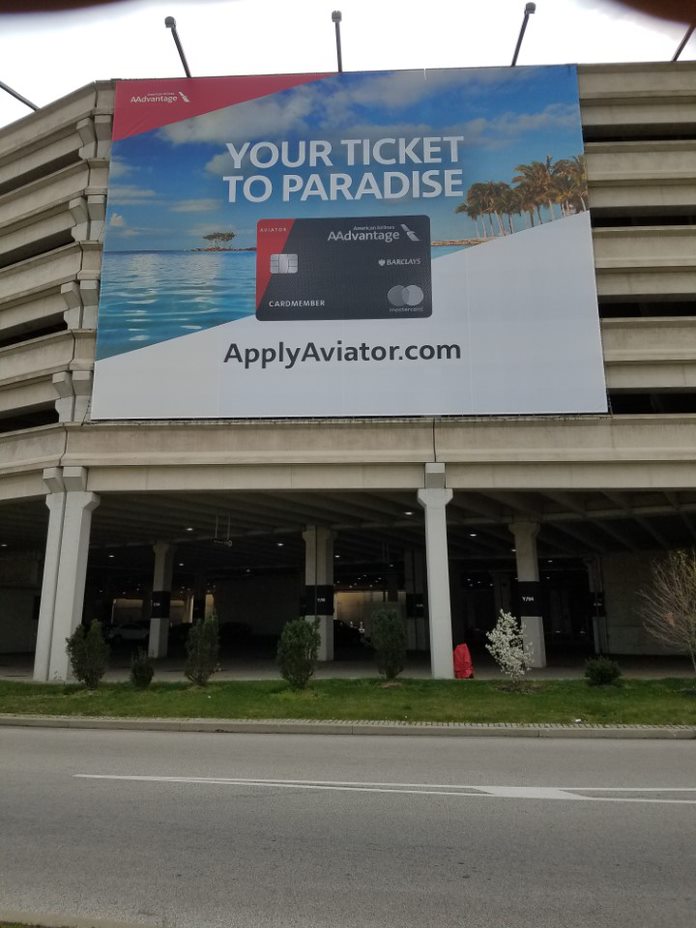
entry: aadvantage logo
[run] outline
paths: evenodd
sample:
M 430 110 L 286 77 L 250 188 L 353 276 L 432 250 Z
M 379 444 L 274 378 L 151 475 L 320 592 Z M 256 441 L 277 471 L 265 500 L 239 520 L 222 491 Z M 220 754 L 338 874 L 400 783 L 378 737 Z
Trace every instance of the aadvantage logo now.
M 390 230 L 386 231 L 376 229 L 353 229 L 345 231 L 339 230 L 331 230 L 328 234 L 327 241 L 354 242 L 377 241 L 389 244 L 400 239 L 402 235 L 397 231 Z
M 401 227 L 404 231 L 410 241 L 416 242 L 420 242 L 420 238 L 418 237 L 416 233 L 403 223 L 401 223 Z
M 388 244 L 401 241 L 404 233 L 409 242 L 420 243 L 421 239 L 416 232 L 404 223 L 399 223 L 400 230 L 394 225 L 357 225 L 350 229 L 346 230 L 331 229 L 327 236 L 327 241 L 334 242 L 355 242 L 376 241 Z
M 129 103 L 146 104 L 160 104 L 162 103 L 171 104 L 183 101 L 184 103 L 189 104 L 191 100 L 182 91 L 159 91 L 157 92 L 149 92 L 143 95 L 137 96 L 132 96 Z

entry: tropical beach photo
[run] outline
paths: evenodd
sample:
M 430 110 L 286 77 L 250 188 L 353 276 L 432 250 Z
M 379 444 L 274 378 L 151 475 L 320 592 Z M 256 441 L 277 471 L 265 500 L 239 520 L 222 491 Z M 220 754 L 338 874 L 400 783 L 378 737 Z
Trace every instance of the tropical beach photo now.
M 124 138 L 114 142 L 105 241 L 97 357 L 104 358 L 254 315 L 256 226 L 259 219 L 350 217 L 425 214 L 430 217 L 433 261 L 455 251 L 563 219 L 586 209 L 587 201 L 575 71 L 569 66 L 548 68 L 501 68 L 333 75 Z M 288 164 L 236 167 L 232 154 L 259 143 L 286 147 Z M 313 139 L 330 152 L 330 164 L 301 162 Z M 394 165 L 378 152 L 392 154 L 398 141 L 409 157 Z M 405 193 L 386 197 L 382 192 L 396 176 Z M 297 178 L 297 195 L 282 196 L 288 173 Z M 341 178 L 334 199 L 322 194 L 332 176 Z M 261 200 L 264 188 L 273 192 Z

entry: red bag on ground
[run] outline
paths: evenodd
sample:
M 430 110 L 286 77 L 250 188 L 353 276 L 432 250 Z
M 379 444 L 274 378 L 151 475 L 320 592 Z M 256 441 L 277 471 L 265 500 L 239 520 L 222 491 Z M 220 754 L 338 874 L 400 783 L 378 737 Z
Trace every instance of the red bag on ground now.
M 456 679 L 468 679 L 474 677 L 474 671 L 473 664 L 468 646 L 463 643 L 456 646 L 453 653 L 454 665 L 454 673 Z

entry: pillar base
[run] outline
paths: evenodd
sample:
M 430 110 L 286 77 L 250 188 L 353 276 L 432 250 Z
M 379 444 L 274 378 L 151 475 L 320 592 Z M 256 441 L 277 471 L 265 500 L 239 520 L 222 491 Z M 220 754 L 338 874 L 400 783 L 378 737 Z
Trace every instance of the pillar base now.
M 429 630 L 432 677 L 438 679 L 454 679 L 453 648 L 447 535 L 446 507 L 453 497 L 453 490 L 444 487 L 444 465 L 426 465 L 426 487 L 418 490 L 417 499 L 424 510 L 425 524 Z
M 38 681 L 68 681 L 71 677 L 71 667 L 66 651 L 66 641 L 73 633 L 82 620 L 92 512 L 100 502 L 96 494 L 86 491 L 87 473 L 83 467 L 58 467 L 44 470 L 44 482 L 49 491 L 46 501 L 49 511 L 49 526 L 47 536 L 47 553 L 44 567 L 34 669 L 34 679 Z
M 605 616 L 593 616 L 592 620 L 593 626 L 594 649 L 596 655 L 602 655 L 608 653 L 608 638 L 607 621 Z
M 522 637 L 525 646 L 529 646 L 531 650 L 531 668 L 542 668 L 547 666 L 546 660 L 543 621 L 542 617 L 534 616 L 522 616 L 521 621 Z
M 334 620 L 333 616 L 321 616 L 317 617 L 313 615 L 309 616 L 304 616 L 306 620 L 313 623 L 317 620 L 320 637 L 320 643 L 317 656 L 317 660 L 321 662 L 328 662 L 334 660 Z
M 169 618 L 151 618 L 150 623 L 150 629 L 148 647 L 148 656 L 152 658 L 163 658 L 167 656 L 169 625 Z

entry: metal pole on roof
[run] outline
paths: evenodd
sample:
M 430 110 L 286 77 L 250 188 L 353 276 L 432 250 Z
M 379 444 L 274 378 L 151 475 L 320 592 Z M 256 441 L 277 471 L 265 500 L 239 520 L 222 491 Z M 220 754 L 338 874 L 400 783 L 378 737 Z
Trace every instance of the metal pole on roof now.
M 2 81 L 0 81 L 0 89 L 3 90 L 23 104 L 35 111 L 39 109 L 39 107 L 30 101 L 18 92 Z
M 691 24 L 688 28 L 671 61 L 677 61 L 681 53 L 685 47 L 692 35 L 696 29 L 696 24 Z
M 171 30 L 187 79 L 192 77 L 178 34 L 176 27 L 175 17 L 167 16 L 164 21 L 165 27 Z
M 341 11 L 332 11 L 331 18 L 335 25 L 336 46 L 337 58 L 338 72 L 343 73 L 342 56 L 341 43 L 340 24 L 342 20 L 342 15 Z
M 519 53 L 525 33 L 530 15 L 534 14 L 536 10 L 536 3 L 532 2 L 529 2 L 525 4 L 524 16 L 511 64 L 514 68 L 516 64 Z

